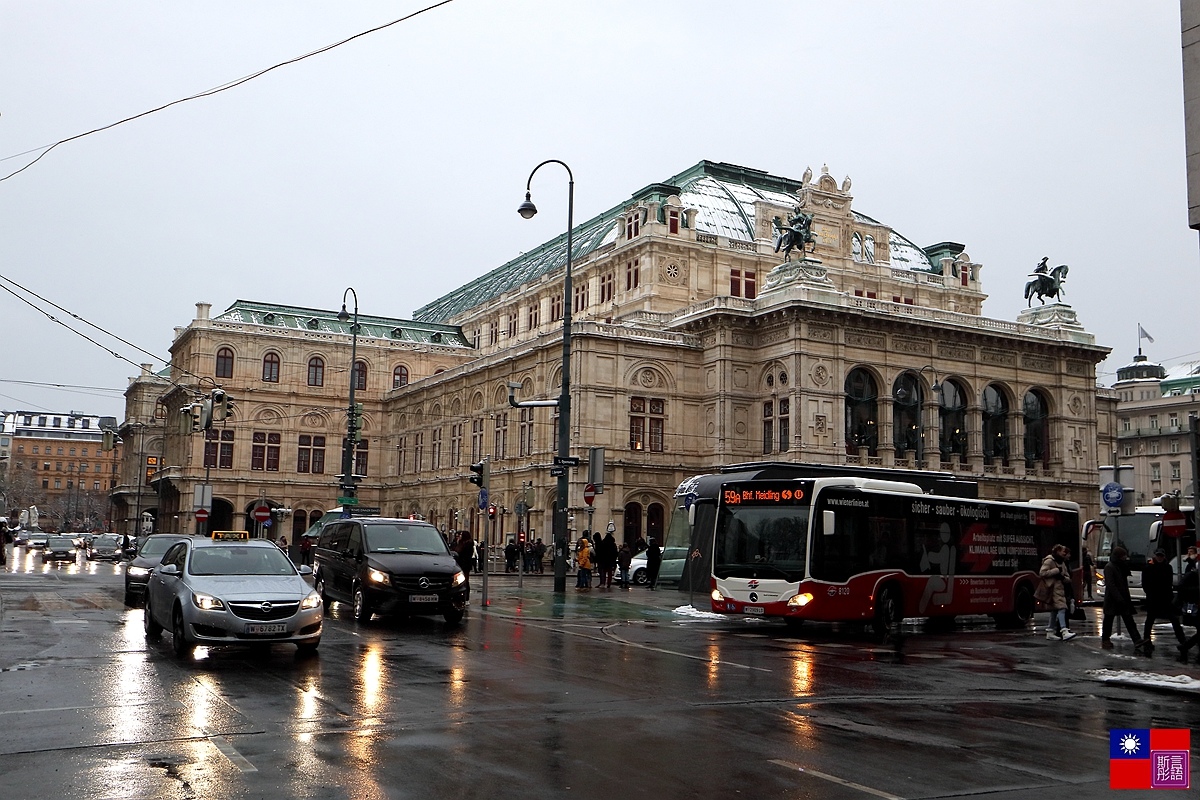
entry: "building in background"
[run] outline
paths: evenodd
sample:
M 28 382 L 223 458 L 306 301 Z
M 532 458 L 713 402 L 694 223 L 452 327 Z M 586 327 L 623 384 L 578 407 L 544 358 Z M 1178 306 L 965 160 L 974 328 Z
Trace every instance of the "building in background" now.
M 115 427 L 116 419 L 79 412 L 12 411 L 4 412 L 3 437 L 10 439 L 8 465 L 4 475 L 4 496 L 8 514 L 15 515 L 15 510 L 36 505 L 41 514 L 40 523 L 44 529 L 81 531 L 109 529 L 113 521 L 109 494 L 117 484 L 121 449 L 103 450 L 103 427 Z
M 361 317 L 356 398 L 365 405 L 361 502 L 390 514 L 423 516 L 445 530 L 469 528 L 499 544 L 517 528 L 513 511 L 524 496 L 533 500 L 526 528 L 547 539 L 556 497 L 550 470 L 557 448 L 556 407 L 514 408 L 509 400 L 553 400 L 560 387 L 563 302 L 573 304 L 571 452 L 584 458 L 594 446 L 608 454 L 594 518 L 616 521 L 619 539 L 664 535 L 681 480 L 734 462 L 763 461 L 935 470 L 977 482 L 983 498 L 1065 498 L 1097 511 L 1098 440 L 1112 430 L 1097 419 L 1113 398 L 1096 387 L 1095 366 L 1107 356 L 1067 304 L 1034 304 L 1013 321 L 983 317 L 983 267 L 952 241 L 921 248 L 888 225 L 853 208 L 849 177 L 838 183 L 825 169 L 797 180 L 706 160 L 662 182 L 652 183 L 574 230 L 573 294 L 564 299 L 565 233 L 417 310 L 415 318 Z M 192 530 L 191 492 L 210 472 L 215 498 L 210 525 L 241 527 L 256 502 L 291 511 L 291 535 L 335 501 L 350 372 L 350 330 L 333 312 L 239 301 L 212 320 L 201 303 L 195 321 L 176 332 L 168 387 L 150 387 L 163 416 L 163 461 L 153 479 L 161 498 L 160 529 Z M 202 435 L 177 429 L 181 410 L 218 385 L 235 398 L 234 415 Z M 491 501 L 499 512 L 494 522 L 482 517 L 469 465 L 491 459 Z M 775 243 L 780 231 L 800 219 L 816 240 L 785 262 Z M 575 536 L 589 523 L 582 497 L 587 473 L 582 467 L 571 471 L 569 505 Z M 369 307 L 396 305 L 392 298 L 370 298 Z M 1041 254 L 1031 254 L 1028 264 L 1006 267 L 1031 271 Z

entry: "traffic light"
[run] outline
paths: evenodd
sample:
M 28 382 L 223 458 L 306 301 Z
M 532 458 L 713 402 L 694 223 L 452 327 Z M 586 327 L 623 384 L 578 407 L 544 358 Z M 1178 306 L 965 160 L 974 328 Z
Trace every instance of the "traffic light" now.
M 229 416 L 232 410 L 232 401 L 226 392 L 221 389 L 214 389 L 212 393 L 211 402 L 211 417 L 213 421 L 223 421 Z
M 489 519 L 493 520 L 496 518 L 497 510 L 497 506 L 494 504 L 490 504 L 488 507 L 488 515 Z
M 486 459 L 470 465 L 470 469 L 474 474 L 469 477 L 470 483 L 478 486 L 482 489 L 487 489 L 490 485 L 490 464 Z
M 522 545 L 526 542 L 526 532 L 521 530 L 518 534 L 518 543 Z
M 104 429 L 102 436 L 102 450 L 107 451 L 112 451 L 115 447 L 115 433 L 110 429 Z
M 349 428 L 351 440 L 356 444 L 361 441 L 362 421 L 363 410 L 364 408 L 362 403 L 355 403 L 350 412 L 350 424 Z

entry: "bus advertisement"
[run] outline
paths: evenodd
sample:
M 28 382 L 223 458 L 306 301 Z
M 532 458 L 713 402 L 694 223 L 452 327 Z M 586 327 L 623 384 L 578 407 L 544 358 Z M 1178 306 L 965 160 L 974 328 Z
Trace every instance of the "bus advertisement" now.
M 689 517 L 710 521 L 707 533 L 699 524 L 693 528 L 691 563 L 708 562 L 711 608 L 716 613 L 779 617 L 786 621 L 869 622 L 881 633 L 909 617 L 951 618 L 957 615 L 990 615 L 1002 626 L 1022 626 L 1030 620 L 1038 605 L 1034 597 L 1041 562 L 1056 543 L 1070 548 L 1075 593 L 1080 585 L 1081 533 L 1077 503 L 1051 500 L 1004 502 L 925 494 L 916 484 L 856 477 L 779 480 L 707 481 L 700 478 L 685 483 Z M 715 515 L 690 510 L 714 501 Z

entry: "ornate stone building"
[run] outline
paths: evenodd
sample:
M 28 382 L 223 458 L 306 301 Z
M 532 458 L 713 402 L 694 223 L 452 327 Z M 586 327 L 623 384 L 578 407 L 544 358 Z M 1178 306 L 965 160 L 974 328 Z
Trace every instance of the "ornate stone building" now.
M 675 487 L 684 477 L 732 463 L 761 460 L 942 470 L 977 482 L 986 498 L 1069 498 L 1095 510 L 1098 424 L 1095 367 L 1106 355 L 1065 304 L 1038 305 L 1013 322 L 982 317 L 982 267 L 953 241 L 921 248 L 884 223 L 854 210 L 849 178 L 839 183 L 825 171 L 796 180 L 706 160 L 579 225 L 574 233 L 571 450 L 584 458 L 592 446 L 606 449 L 603 490 L 594 507 L 597 526 L 616 521 L 620 538 L 664 533 Z M 532 534 L 548 538 L 556 486 L 548 471 L 556 451 L 556 408 L 515 408 L 509 403 L 510 383 L 518 400 L 554 399 L 560 391 L 565 233 L 416 311 L 416 322 L 372 317 L 357 341 L 367 377 L 357 396 L 365 404 L 367 468 L 359 496 L 390 514 L 419 514 L 446 528 L 482 527 L 468 465 L 487 455 L 491 460 L 492 501 L 501 510 L 490 534 L 497 543 L 516 526 L 510 510 L 528 496 Z M 350 335 L 330 312 L 240 302 L 210 321 L 205 304 L 172 345 L 174 388 L 162 395 L 165 418 L 173 421 L 198 392 L 218 383 L 235 397 L 236 413 L 214 434 L 229 444 L 213 438 L 215 489 L 233 526 L 258 499 L 293 509 L 292 530 L 336 498 L 335 468 L 314 476 L 305 451 L 319 434 L 336 465 L 345 421 Z M 204 479 L 204 440 L 167 427 L 162 507 L 187 530 L 191 486 Z M 783 264 L 774 237 L 799 213 L 811 214 L 812 247 Z M 581 496 L 587 472 L 572 469 L 569 498 L 576 533 L 588 524 Z M 312 384 L 313 358 L 339 377 Z

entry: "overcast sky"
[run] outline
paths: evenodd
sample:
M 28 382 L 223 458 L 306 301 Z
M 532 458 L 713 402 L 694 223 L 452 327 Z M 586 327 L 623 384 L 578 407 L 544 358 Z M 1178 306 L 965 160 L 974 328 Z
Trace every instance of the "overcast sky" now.
M 454 0 L 450 4 L 244 84 L 60 146 L 26 171 L 0 183 L 0 274 L 165 360 L 174 327 L 189 324 L 200 300 L 220 311 L 239 298 L 336 310 L 347 285 L 356 288 L 362 313 L 407 317 L 417 308 L 564 230 L 566 215 L 566 173 L 543 169 L 533 184 L 540 215 L 526 223 L 516 213 L 530 169 L 548 157 L 569 162 L 576 178 L 576 220 L 583 221 L 703 159 L 731 162 L 798 179 L 808 166 L 853 179 L 854 208 L 889 225 L 918 244 L 959 241 L 983 268 L 986 316 L 1015 321 L 1028 272 L 1043 256 L 1071 267 L 1064 298 L 1112 355 L 1100 368 L 1104 385 L 1136 351 L 1138 322 L 1156 339 L 1144 352 L 1168 366 L 1197 359 L 1197 235 L 1187 228 L 1179 12 L 1176 0 L 1134 2 L 786 2 Z M 0 2 L 0 176 L 20 168 L 38 153 L 19 154 L 231 81 L 418 10 L 423 2 Z M 7 293 L 0 294 L 0 408 L 123 415 L 122 391 L 137 368 L 76 336 Z M 136 364 L 150 358 L 89 329 L 89 333 Z M 41 384 L 98 387 L 69 391 Z

